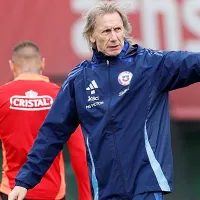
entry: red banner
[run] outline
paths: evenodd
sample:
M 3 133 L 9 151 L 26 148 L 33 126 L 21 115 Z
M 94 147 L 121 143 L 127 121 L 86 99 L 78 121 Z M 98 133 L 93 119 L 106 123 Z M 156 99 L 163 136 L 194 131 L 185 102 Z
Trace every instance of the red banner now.
M 81 32 L 83 25 L 82 13 L 98 1 L 92 0 L 38 0 L 1 0 L 0 13 L 0 36 L 1 40 L 0 47 L 0 62 L 1 66 L 0 81 L 0 85 L 12 79 L 12 75 L 9 69 L 8 61 L 11 57 L 12 49 L 15 44 L 23 40 L 31 40 L 37 43 L 41 49 L 42 54 L 46 59 L 46 65 L 45 74 L 52 75 L 67 75 L 68 72 L 81 61 L 90 57 L 90 52 L 86 42 L 83 38 Z M 133 28 L 132 35 L 135 39 L 135 41 L 146 47 L 156 49 L 200 51 L 200 0 L 134 0 L 117 0 L 127 11 Z M 200 107 L 200 94 L 197 89 L 199 85 L 188 87 L 177 92 L 173 92 L 171 96 L 172 107 L 171 115 L 180 119 L 187 119 L 187 114 L 190 118 L 193 117 L 200 119 L 200 113 L 196 108 Z M 181 107 L 187 108 L 190 105 L 195 106 L 192 112 L 189 116 L 188 111 L 180 112 Z

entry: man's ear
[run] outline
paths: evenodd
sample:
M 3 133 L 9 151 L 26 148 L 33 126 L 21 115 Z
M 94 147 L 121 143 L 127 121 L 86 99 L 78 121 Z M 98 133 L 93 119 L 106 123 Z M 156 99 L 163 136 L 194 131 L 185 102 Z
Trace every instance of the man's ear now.
M 91 43 L 95 43 L 96 41 L 94 37 L 93 36 L 92 34 L 90 37 L 91 38 L 89 38 Z
M 18 76 L 17 69 L 17 67 L 15 63 L 11 60 L 9 60 L 10 69 L 11 69 L 14 79 L 15 78 Z
M 42 58 L 40 66 L 41 74 L 44 69 L 45 67 L 45 58 Z
M 9 60 L 9 65 L 12 72 L 15 73 L 16 69 L 14 64 L 12 60 Z

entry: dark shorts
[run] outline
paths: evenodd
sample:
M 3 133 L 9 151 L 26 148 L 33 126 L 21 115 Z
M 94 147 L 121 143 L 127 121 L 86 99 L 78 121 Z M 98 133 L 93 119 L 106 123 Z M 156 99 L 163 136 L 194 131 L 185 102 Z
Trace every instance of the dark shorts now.
M 8 195 L 4 194 L 5 193 L 0 193 L 1 199 L 4 200 L 8 200 Z M 65 197 L 61 199 L 61 200 L 65 200 Z M 30 199 L 23 199 L 26 200 L 32 200 Z
M 138 195 L 133 198 L 133 200 L 164 200 L 163 193 L 159 192 L 155 192 L 157 193 L 149 192 L 151 193 L 143 193 Z

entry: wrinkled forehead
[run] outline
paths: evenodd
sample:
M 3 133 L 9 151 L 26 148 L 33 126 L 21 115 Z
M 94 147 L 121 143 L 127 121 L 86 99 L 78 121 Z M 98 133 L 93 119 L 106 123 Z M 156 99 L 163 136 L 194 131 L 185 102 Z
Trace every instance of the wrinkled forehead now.
M 115 12 L 113 13 L 109 13 L 101 15 L 98 15 L 95 20 L 95 23 L 94 30 L 105 30 L 103 29 L 118 27 L 118 26 L 123 27 L 123 22 L 121 16 L 120 17 L 119 13 Z

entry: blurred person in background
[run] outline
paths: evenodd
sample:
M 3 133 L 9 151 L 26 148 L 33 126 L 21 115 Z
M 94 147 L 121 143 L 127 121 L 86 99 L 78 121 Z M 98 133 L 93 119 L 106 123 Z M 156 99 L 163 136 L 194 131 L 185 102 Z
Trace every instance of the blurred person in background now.
M 200 81 L 200 54 L 183 51 L 160 51 L 144 48 L 136 44 L 132 45 L 129 35 L 131 27 L 125 12 L 114 1 L 101 1 L 86 13 L 86 23 L 84 29 L 84 34 L 93 52 L 92 59 L 84 61 L 74 68 L 65 81 L 45 121 L 41 127 L 37 138 L 28 156 L 28 160 L 21 169 L 16 178 L 16 186 L 9 195 L 9 200 L 23 199 L 27 191 L 37 185 L 48 169 L 52 162 L 76 128 L 81 124 L 89 154 L 88 160 L 94 200 L 117 200 L 121 199 L 132 200 L 163 200 L 165 194 L 172 192 L 173 186 L 173 169 L 170 133 L 170 122 L 168 92 Z M 37 164 L 37 168 L 33 167 Z
M 21 167 L 27 161 L 27 155 L 31 148 L 38 133 L 39 128 L 43 122 L 59 90 L 59 86 L 50 82 L 48 77 L 41 75 L 45 64 L 41 56 L 39 48 L 37 45 L 29 41 L 25 41 L 16 45 L 13 50 L 12 59 L 10 62 L 10 67 L 15 79 L 12 81 L 0 87 L 0 134 L 2 145 L 3 157 L 2 176 L 2 180 L 0 188 L 0 195 L 3 200 L 8 199 L 8 195 L 15 184 L 15 177 Z M 55 158 L 53 163 L 39 184 L 27 193 L 27 199 L 50 200 L 56 199 L 57 200 L 65 199 L 66 192 L 65 171 L 62 151 Z M 71 138 L 68 143 L 72 165 L 77 178 L 79 195 L 79 200 L 90 200 L 91 196 L 86 156 L 86 151 L 84 143 L 84 139 L 80 127 L 78 127 Z M 31 166 L 37 171 L 39 163 L 36 163 Z M 39 157 L 43 157 L 43 152 L 37 152 Z M 45 144 L 41 143 L 42 147 L 45 149 Z

